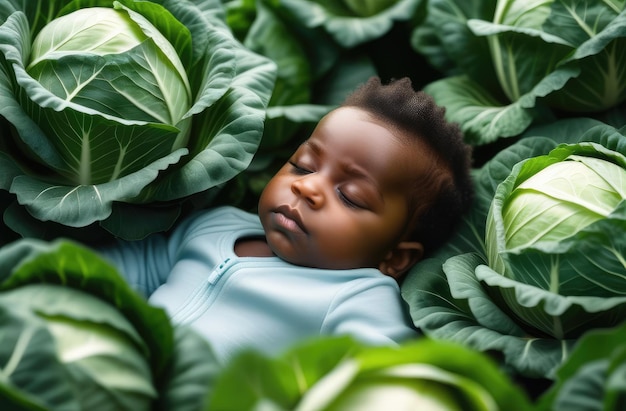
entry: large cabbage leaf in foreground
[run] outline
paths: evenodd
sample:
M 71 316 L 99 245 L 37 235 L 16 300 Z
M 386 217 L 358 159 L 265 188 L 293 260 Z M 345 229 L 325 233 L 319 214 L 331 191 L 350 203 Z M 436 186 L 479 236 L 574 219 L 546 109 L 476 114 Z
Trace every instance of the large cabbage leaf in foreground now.
M 553 378 L 556 369 L 568 355 L 578 338 L 592 329 L 615 326 L 624 320 L 626 309 L 626 207 L 624 188 L 626 184 L 626 137 L 619 131 L 602 123 L 587 119 L 574 119 L 535 129 L 517 143 L 502 151 L 475 173 L 476 201 L 458 233 L 438 254 L 416 266 L 403 285 L 403 294 L 410 305 L 415 324 L 432 337 L 460 342 L 482 351 L 499 352 L 512 373 L 530 377 Z
M 481 0 L 469 2 L 462 0 L 430 0 L 425 23 L 416 28 L 412 41 L 414 48 L 426 56 L 430 63 L 446 76 L 427 85 L 426 89 L 440 105 L 446 106 L 448 118 L 461 125 L 468 141 L 476 145 L 489 143 L 501 138 L 516 136 L 522 133 L 532 124 L 567 113 L 601 113 L 623 104 L 626 99 L 626 2 L 611 0 Z
M 530 406 L 526 395 L 508 379 L 489 358 L 482 354 L 458 345 L 425 339 L 409 342 L 399 347 L 367 347 L 347 337 L 320 337 L 297 345 L 277 358 L 269 358 L 254 352 L 243 353 L 228 364 L 216 383 L 210 402 L 210 409 L 239 411 L 260 409 L 304 411 L 357 410 L 363 411 L 387 409 L 454 410 L 472 411 L 529 410 Z
M 5 223 L 24 236 L 55 236 L 66 226 L 64 233 L 78 233 L 71 228 L 91 227 L 81 232 L 93 234 L 99 226 L 116 235 L 133 240 L 169 228 L 185 209 L 210 202 L 219 187 L 245 169 L 257 149 L 262 135 L 266 108 L 273 86 L 275 66 L 271 61 L 251 52 L 233 37 L 223 20 L 223 11 L 218 1 L 204 0 L 185 1 L 83 0 L 67 2 L 37 0 L 32 2 L 6 1 L 0 3 L 0 118 L 3 123 L 0 144 L 0 188 L 14 194 L 15 201 L 5 211 Z
M 174 409 L 184 411 L 201 410 L 218 370 L 217 362 L 207 342 L 188 327 L 172 325 L 162 309 L 151 306 L 128 286 L 114 268 L 91 251 L 75 243 L 60 241 L 50 243 L 24 238 L 0 249 L 0 360 L 2 377 L 0 381 L 0 408 L 8 410 L 81 410 L 104 411 Z

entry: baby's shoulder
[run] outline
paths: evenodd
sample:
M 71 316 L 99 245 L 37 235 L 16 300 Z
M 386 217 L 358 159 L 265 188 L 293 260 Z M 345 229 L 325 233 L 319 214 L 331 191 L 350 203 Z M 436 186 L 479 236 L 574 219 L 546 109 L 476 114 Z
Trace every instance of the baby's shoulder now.
M 186 217 L 178 227 L 174 230 L 173 235 L 177 235 L 189 240 L 196 237 L 214 234 L 227 233 L 243 230 L 251 230 L 255 231 L 262 227 L 258 216 L 232 206 L 221 206 L 214 208 L 206 209 L 197 211 Z
M 224 227 L 228 228 L 247 227 L 255 227 L 261 225 L 258 216 L 233 206 L 218 206 L 220 207 L 210 208 L 198 211 L 188 217 L 188 226 L 193 227 L 217 228 Z

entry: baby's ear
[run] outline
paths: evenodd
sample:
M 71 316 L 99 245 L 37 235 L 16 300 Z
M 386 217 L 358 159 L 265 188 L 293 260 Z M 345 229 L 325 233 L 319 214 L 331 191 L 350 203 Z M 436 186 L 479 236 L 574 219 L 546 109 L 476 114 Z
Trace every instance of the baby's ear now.
M 420 242 L 404 241 L 397 244 L 395 248 L 388 253 L 384 261 L 381 262 L 378 268 L 384 274 L 394 278 L 398 281 L 400 281 L 406 272 L 423 257 L 423 247 Z

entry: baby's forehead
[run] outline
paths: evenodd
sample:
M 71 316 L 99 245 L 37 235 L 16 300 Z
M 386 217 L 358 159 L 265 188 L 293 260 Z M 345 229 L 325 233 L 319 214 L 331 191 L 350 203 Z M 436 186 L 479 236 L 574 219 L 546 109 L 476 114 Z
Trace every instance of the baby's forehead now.
M 320 140 L 326 147 L 341 146 L 347 143 L 361 146 L 382 143 L 402 147 L 402 154 L 409 154 L 419 158 L 422 153 L 433 151 L 426 142 L 412 131 L 408 130 L 400 125 L 396 124 L 390 119 L 382 117 L 362 108 L 349 106 L 342 106 L 328 113 L 318 124 L 311 136 L 304 142 Z M 380 136 L 385 137 L 380 140 Z
M 427 171 L 427 164 L 431 161 L 424 157 L 425 153 L 420 146 L 410 139 L 377 121 L 371 122 L 369 117 L 365 122 L 362 118 L 351 130 L 340 129 L 324 126 L 317 130 L 302 144 L 300 149 L 302 153 L 308 152 L 321 157 L 330 154 L 338 155 L 338 162 L 345 164 L 344 168 L 361 168 L 372 173 L 373 177 L 385 184 L 400 185 L 404 186 L 413 185 L 412 181 Z

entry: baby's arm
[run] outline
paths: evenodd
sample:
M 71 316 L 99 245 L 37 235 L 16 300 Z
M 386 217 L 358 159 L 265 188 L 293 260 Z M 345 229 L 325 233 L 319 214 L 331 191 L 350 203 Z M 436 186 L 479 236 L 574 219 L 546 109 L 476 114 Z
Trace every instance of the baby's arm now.
M 362 342 L 373 345 L 393 345 L 411 339 L 419 337 L 420 333 L 414 328 L 406 307 L 401 297 L 400 292 L 396 284 L 383 277 L 379 279 L 373 278 L 357 282 L 344 290 L 335 298 L 322 328 L 322 334 L 335 335 L 350 335 Z
M 172 257 L 167 236 L 156 234 L 139 241 L 129 241 L 117 240 L 111 244 L 97 250 L 102 256 L 115 266 L 131 287 L 141 294 L 146 297 L 150 296 L 158 286 L 165 282 L 172 266 Z

